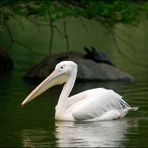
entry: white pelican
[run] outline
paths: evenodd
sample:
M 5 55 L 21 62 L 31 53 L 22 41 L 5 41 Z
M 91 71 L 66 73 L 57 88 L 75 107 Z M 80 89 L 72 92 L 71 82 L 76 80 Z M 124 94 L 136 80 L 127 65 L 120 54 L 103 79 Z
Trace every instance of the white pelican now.
M 32 91 L 22 103 L 22 106 L 28 102 L 35 98 L 42 93 L 53 86 L 56 85 L 65 83 L 64 85 L 57 104 L 56 106 L 55 119 L 58 120 L 65 120 L 70 121 L 81 120 L 92 121 L 107 120 L 111 120 L 123 117 L 127 114 L 129 110 L 134 110 L 134 111 L 138 109 L 138 107 L 132 107 L 127 103 L 123 100 L 121 96 L 112 90 L 108 90 L 104 88 L 98 88 L 87 90 L 85 91 L 70 97 L 68 97 L 74 85 L 76 79 L 77 71 L 77 64 L 72 61 L 62 61 L 56 65 L 55 70 L 42 82 Z

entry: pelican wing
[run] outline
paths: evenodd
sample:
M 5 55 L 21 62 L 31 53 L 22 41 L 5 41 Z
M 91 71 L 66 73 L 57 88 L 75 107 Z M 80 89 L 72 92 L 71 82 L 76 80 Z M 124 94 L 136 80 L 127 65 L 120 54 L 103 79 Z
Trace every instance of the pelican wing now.
M 118 117 L 120 112 L 131 109 L 131 107 L 123 100 L 121 96 L 112 90 L 102 89 L 104 88 L 97 88 L 99 89 L 95 89 L 87 91 L 86 90 L 87 95 L 86 95 L 85 99 L 83 99 L 77 102 L 74 106 L 73 111 L 72 109 L 72 114 L 74 118 L 74 119 L 79 120 L 90 120 L 96 118 L 98 118 L 105 115 L 108 119 L 109 117 L 110 116 L 115 116 L 116 119 L 117 115 Z M 115 117 L 111 117 L 113 118 Z

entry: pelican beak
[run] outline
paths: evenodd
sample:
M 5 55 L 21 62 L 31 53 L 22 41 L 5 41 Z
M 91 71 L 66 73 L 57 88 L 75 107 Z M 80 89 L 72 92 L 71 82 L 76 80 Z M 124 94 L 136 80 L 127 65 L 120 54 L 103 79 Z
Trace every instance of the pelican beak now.
M 62 84 L 67 81 L 67 76 L 64 72 L 59 69 L 55 69 L 49 76 L 34 89 L 26 98 L 21 104 L 22 106 L 27 103 L 29 102 L 44 92 L 48 89 L 52 87 L 53 86 L 60 84 Z

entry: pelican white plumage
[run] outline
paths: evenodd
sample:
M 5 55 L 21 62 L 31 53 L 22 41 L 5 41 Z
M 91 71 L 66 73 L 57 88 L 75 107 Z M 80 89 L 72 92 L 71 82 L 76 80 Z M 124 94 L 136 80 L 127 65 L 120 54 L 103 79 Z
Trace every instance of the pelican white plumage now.
M 55 70 L 28 95 L 26 99 L 22 102 L 22 106 L 36 97 L 48 89 L 55 85 L 62 84 L 64 83 L 63 89 L 61 93 L 56 107 L 55 118 L 57 120 L 65 120 L 69 121 L 82 120 L 90 121 L 107 120 L 111 120 L 123 117 L 127 114 L 129 110 L 134 110 L 134 111 L 138 109 L 138 107 L 132 107 L 127 103 L 123 100 L 121 96 L 112 90 L 110 90 L 103 88 L 98 88 L 87 90 L 73 96 L 69 97 L 69 95 L 74 85 L 76 79 L 77 71 L 77 64 L 72 61 L 63 61 L 56 65 Z

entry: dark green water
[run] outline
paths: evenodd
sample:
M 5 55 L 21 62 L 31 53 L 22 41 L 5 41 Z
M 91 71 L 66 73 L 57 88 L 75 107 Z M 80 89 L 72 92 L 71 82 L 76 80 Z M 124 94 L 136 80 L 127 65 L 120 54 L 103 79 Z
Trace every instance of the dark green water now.
M 138 66 L 134 67 L 130 62 L 126 67 L 124 62 L 122 65 L 133 74 L 135 78 L 135 82 L 109 82 L 77 83 L 74 88 L 72 94 L 78 93 L 78 92 L 95 87 L 101 87 L 110 88 L 121 94 L 125 99 L 131 106 L 140 106 L 139 110 L 131 113 L 123 119 L 111 121 L 93 122 L 56 122 L 54 119 L 54 108 L 55 106 L 62 87 L 61 86 L 55 87 L 49 90 L 33 101 L 22 108 L 20 104 L 25 98 L 28 94 L 37 84 L 32 84 L 23 80 L 22 77 L 24 75 L 29 63 L 25 62 L 25 60 L 20 58 L 21 60 L 16 61 L 15 70 L 8 74 L 1 75 L 0 86 L 0 147 L 77 147 L 89 146 L 96 147 L 121 147 L 119 146 L 126 147 L 134 146 L 141 147 L 148 146 L 148 78 L 148 70 L 146 66 Z M 147 64 L 148 61 L 143 60 L 143 63 Z

